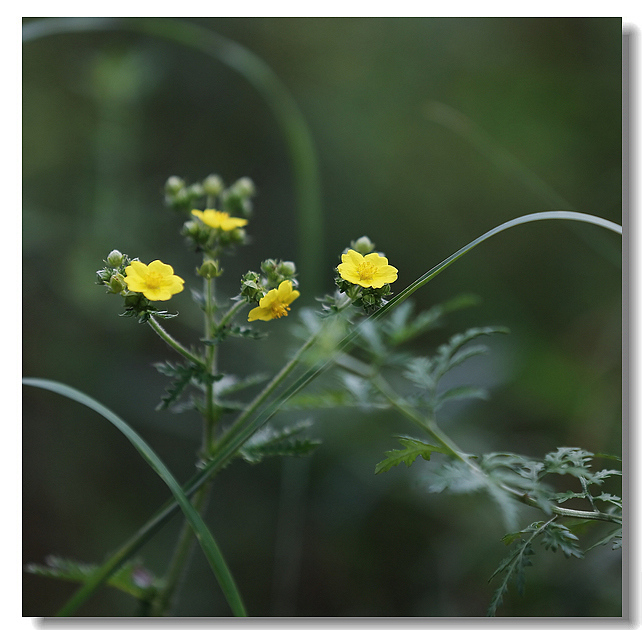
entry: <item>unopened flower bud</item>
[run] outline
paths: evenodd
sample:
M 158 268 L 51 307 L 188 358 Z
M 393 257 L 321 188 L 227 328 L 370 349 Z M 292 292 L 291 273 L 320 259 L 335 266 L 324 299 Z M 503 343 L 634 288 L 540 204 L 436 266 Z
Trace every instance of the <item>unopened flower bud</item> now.
M 364 256 L 374 250 L 375 244 L 371 242 L 367 236 L 363 236 L 355 241 L 351 242 L 351 248 L 359 253 Z
M 175 176 L 170 176 L 167 180 L 165 184 L 165 192 L 170 195 L 175 195 L 186 186 L 184 180 L 179 177 Z
M 259 302 L 261 298 L 266 295 L 267 291 L 263 285 L 259 274 L 250 270 L 242 277 L 241 288 L 241 296 L 245 297 L 248 302 Z
M 211 260 L 206 260 L 197 271 L 199 275 L 206 279 L 210 279 L 215 278 L 220 276 L 222 272 L 217 261 Z
M 100 285 L 103 284 L 108 283 L 110 279 L 112 274 L 112 270 L 105 269 L 101 269 L 96 272 L 97 278 L 96 283 Z
M 223 189 L 224 185 L 222 180 L 220 176 L 212 174 L 203 180 L 202 185 L 203 191 L 206 195 L 210 196 L 215 197 L 219 195 Z
M 106 261 L 111 267 L 118 268 L 122 264 L 124 259 L 122 253 L 114 248 L 107 257 Z
M 195 183 L 191 185 L 187 188 L 188 195 L 191 199 L 195 199 L 202 196 L 204 192 L 203 186 L 199 183 Z
M 110 279 L 108 285 L 109 291 L 115 294 L 118 294 L 127 289 L 127 285 L 124 278 L 120 273 L 115 273 Z
M 263 272 L 267 274 L 272 274 L 276 271 L 277 265 L 276 260 L 272 259 L 267 259 L 262 262 L 261 263 L 260 267 Z
M 296 275 L 296 267 L 293 261 L 282 261 L 279 265 L 277 270 L 279 274 L 285 277 L 290 277 Z
M 253 181 L 248 177 L 242 177 L 235 182 L 232 187 L 235 193 L 241 197 L 245 198 L 250 197 L 255 195 L 255 186 Z

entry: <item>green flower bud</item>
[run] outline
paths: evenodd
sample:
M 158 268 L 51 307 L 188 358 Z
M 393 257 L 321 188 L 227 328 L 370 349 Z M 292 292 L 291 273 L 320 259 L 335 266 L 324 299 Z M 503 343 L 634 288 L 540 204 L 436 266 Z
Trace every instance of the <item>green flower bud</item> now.
M 202 183 L 202 187 L 204 194 L 212 197 L 216 197 L 220 194 L 224 187 L 222 179 L 218 175 L 210 174 Z
M 251 197 L 255 195 L 255 186 L 253 181 L 248 177 L 242 177 L 235 182 L 231 187 L 235 194 L 243 198 Z
M 296 273 L 296 267 L 294 262 L 288 261 L 282 261 L 277 268 L 277 272 L 285 278 L 293 277 Z
M 267 292 L 266 288 L 263 286 L 261 276 L 257 273 L 249 270 L 242 278 L 240 295 L 250 302 L 259 302 L 261 298 L 265 296 Z
M 375 247 L 375 244 L 371 242 L 367 236 L 363 236 L 355 241 L 351 241 L 351 248 L 358 252 L 363 256 L 373 251 Z
M 277 269 L 277 261 L 273 259 L 267 259 L 262 262 L 261 263 L 260 267 L 263 272 L 269 276 L 275 274 Z
M 121 273 L 115 273 L 110 279 L 108 283 L 109 292 L 116 294 L 119 294 L 128 288 L 124 278 Z
M 209 279 L 218 277 L 222 274 L 222 270 L 219 266 L 218 261 L 210 260 L 206 260 L 197 271 L 198 274 L 204 278 Z
M 174 196 L 186 186 L 184 180 L 179 177 L 175 176 L 170 176 L 167 180 L 165 184 L 165 190 L 166 194 Z
M 100 285 L 108 283 L 112 275 L 113 271 L 107 269 L 103 269 L 96 271 L 97 278 L 95 283 Z
M 106 260 L 107 264 L 114 268 L 117 268 L 121 266 L 124 260 L 123 254 L 115 249 L 111 251 Z
M 204 191 L 203 186 L 199 183 L 195 183 L 191 185 L 187 188 L 188 195 L 191 199 L 195 199 L 204 195 Z

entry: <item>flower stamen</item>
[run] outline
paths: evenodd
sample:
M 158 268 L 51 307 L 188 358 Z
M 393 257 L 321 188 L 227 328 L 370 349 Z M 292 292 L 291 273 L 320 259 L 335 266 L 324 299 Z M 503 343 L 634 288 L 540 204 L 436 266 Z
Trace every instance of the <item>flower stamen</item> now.
M 364 261 L 358 265 L 357 273 L 362 281 L 371 281 L 373 278 L 377 270 L 377 267 L 369 261 Z
M 273 319 L 277 319 L 287 315 L 290 310 L 290 306 L 286 304 L 278 303 L 280 302 L 275 302 L 271 307 L 271 313 Z

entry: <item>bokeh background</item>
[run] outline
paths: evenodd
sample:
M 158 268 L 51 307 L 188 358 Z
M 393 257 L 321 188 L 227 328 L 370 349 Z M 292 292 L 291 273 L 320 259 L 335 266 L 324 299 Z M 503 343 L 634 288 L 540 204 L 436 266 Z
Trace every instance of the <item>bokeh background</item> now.
M 216 172 L 229 182 L 246 175 L 257 185 L 251 244 L 226 261 L 221 292 L 234 296 L 240 275 L 267 257 L 296 260 L 305 268 L 298 306 L 315 306 L 314 295 L 333 291 L 333 267 L 350 241 L 366 233 L 400 270 L 398 290 L 484 231 L 524 213 L 570 208 L 622 223 L 622 25 L 620 19 L 203 18 L 187 20 L 245 46 L 272 68 L 300 108 L 316 146 L 321 187 L 322 229 L 312 237 L 322 245 L 320 260 L 309 260 L 301 243 L 292 165 L 281 127 L 258 91 L 232 68 L 184 45 L 125 30 L 81 31 L 31 40 L 23 49 L 23 374 L 54 379 L 87 392 L 133 424 L 181 481 L 190 477 L 201 434 L 198 417 L 153 411 L 167 382 L 150 364 L 172 357 L 150 329 L 120 316 L 121 302 L 95 285 L 93 274 L 113 247 L 149 262 L 158 256 L 188 280 L 197 262 L 177 234 L 182 222 L 162 205 L 165 178 L 177 174 L 192 183 Z M 457 497 L 427 494 L 421 480 L 429 461 L 374 477 L 374 466 L 411 427 L 392 412 L 314 412 L 311 434 L 324 442 L 311 458 L 229 466 L 216 480 L 208 518 L 253 616 L 483 616 L 496 585 L 487 581 L 506 553 L 496 507 L 484 496 Z M 477 294 L 481 304 L 451 317 L 446 327 L 417 340 L 417 350 L 426 352 L 455 332 L 475 325 L 506 325 L 512 334 L 488 341 L 491 353 L 472 362 L 461 378 L 491 390 L 490 400 L 447 409 L 441 422 L 454 439 L 470 452 L 508 450 L 538 457 L 562 445 L 620 454 L 622 441 L 622 295 L 621 238 L 594 226 L 549 221 L 520 226 L 479 246 L 414 295 L 418 310 L 467 292 Z M 170 494 L 121 434 L 96 414 L 47 392 L 23 389 L 23 561 L 41 563 L 49 553 L 97 563 L 129 537 Z M 529 571 L 524 597 L 511 590 L 499 614 L 522 616 L 620 616 L 622 555 L 600 546 L 581 561 L 542 551 Z M 289 319 L 271 323 L 267 341 L 230 343 L 221 360 L 229 372 L 276 371 L 294 347 L 295 307 Z M 213 577 L 197 549 L 175 614 L 204 617 L 229 614 Z M 23 615 L 52 616 L 76 586 L 24 574 Z M 105 588 L 79 611 L 88 617 L 137 615 L 136 602 Z M 199 339 L 200 317 L 186 290 L 171 301 L 182 316 L 166 324 L 185 343 Z M 140 553 L 150 569 L 162 575 L 179 526 L 177 517 Z M 523 507 L 522 526 L 540 518 L 539 512 Z

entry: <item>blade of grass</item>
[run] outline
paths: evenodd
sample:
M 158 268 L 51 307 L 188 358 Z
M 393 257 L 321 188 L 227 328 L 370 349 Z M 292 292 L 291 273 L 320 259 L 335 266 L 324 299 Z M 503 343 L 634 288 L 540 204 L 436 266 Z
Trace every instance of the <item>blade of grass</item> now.
M 170 18 L 49 18 L 26 23 L 22 30 L 23 44 L 48 36 L 89 31 L 122 30 L 145 34 L 174 42 L 201 52 L 235 70 L 257 90 L 273 113 L 284 135 L 293 171 L 298 223 L 297 232 L 300 254 L 299 274 L 312 296 L 320 292 L 320 270 L 323 248 L 323 228 L 319 168 L 313 139 L 305 119 L 291 94 L 270 67 L 259 57 L 243 46 L 208 29 L 195 24 Z
M 213 536 L 177 481 L 153 450 L 128 424 L 113 412 L 89 396 L 69 386 L 51 380 L 35 378 L 23 378 L 23 384 L 48 390 L 73 400 L 95 411 L 115 426 L 132 444 L 143 458 L 165 483 L 172 493 L 190 525 L 210 565 L 235 616 L 247 616 L 244 606 L 234 580 Z
M 265 406 L 247 425 L 238 427 L 234 432 L 226 434 L 221 441 L 217 451 L 207 465 L 186 484 L 184 491 L 188 497 L 228 463 L 242 444 L 274 415 L 285 402 L 330 366 L 334 360 L 334 356 L 326 360 L 320 360 L 301 375 L 273 401 Z M 499 233 L 513 227 L 535 221 L 552 219 L 571 220 L 594 224 L 622 235 L 622 227 L 602 218 L 580 213 L 563 211 L 552 211 L 525 215 L 504 223 L 492 229 L 463 247 L 421 276 L 379 310 L 364 320 L 380 318 L 398 305 L 455 261 L 482 242 Z M 75 610 L 120 564 L 130 558 L 140 546 L 165 524 L 176 510 L 176 504 L 166 504 L 122 547 L 100 567 L 92 584 L 86 583 L 67 603 L 65 609 L 69 611 Z M 353 331 L 344 337 L 335 348 L 336 354 L 347 348 L 360 331 L 358 326 Z

